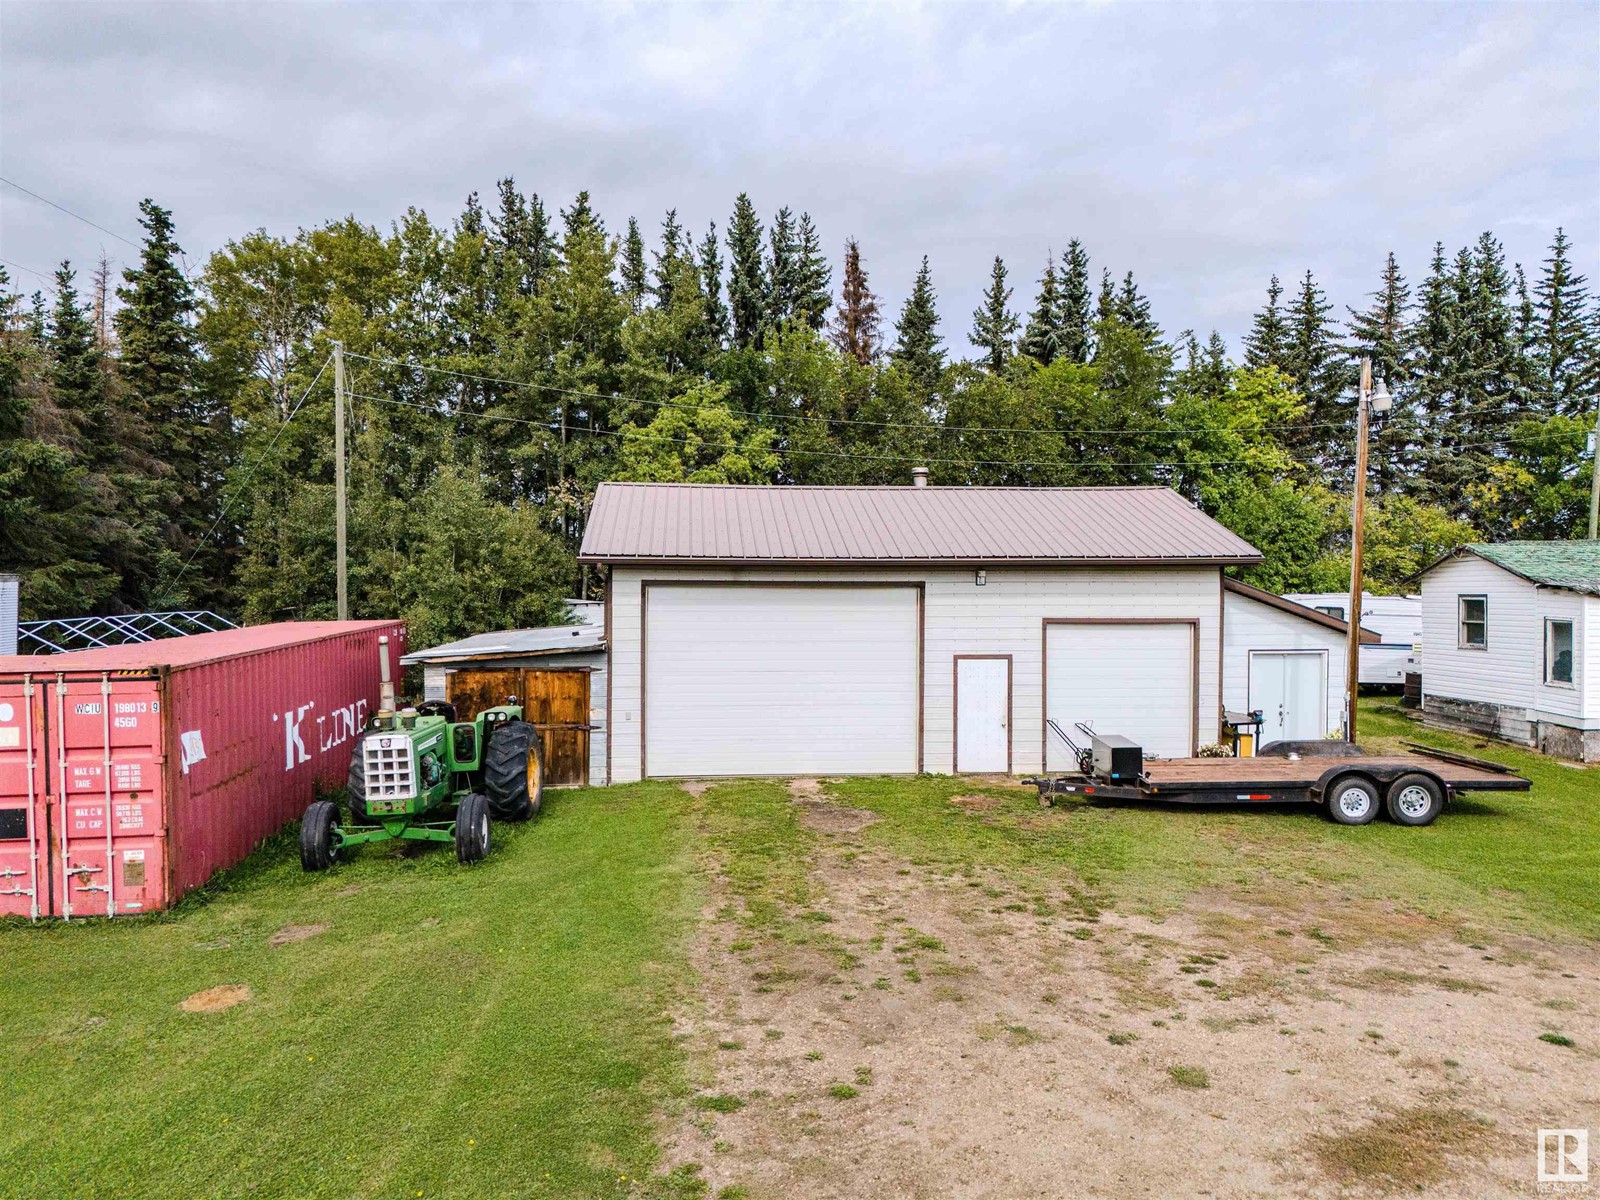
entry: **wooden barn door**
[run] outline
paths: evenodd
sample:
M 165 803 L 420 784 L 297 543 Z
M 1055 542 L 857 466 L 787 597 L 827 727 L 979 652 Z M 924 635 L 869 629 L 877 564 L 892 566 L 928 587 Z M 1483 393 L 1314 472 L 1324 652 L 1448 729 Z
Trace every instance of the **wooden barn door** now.
M 589 672 L 581 669 L 512 669 L 502 670 L 457 670 L 448 676 L 448 696 L 462 722 L 471 720 L 484 709 L 507 703 L 507 696 L 516 696 L 524 708 L 524 718 L 539 730 L 546 787 L 582 786 L 588 783 L 589 747 Z
M 588 720 L 589 702 L 589 673 L 584 670 L 549 670 L 527 669 L 524 673 L 523 701 L 526 719 L 539 730 L 544 757 L 545 782 L 547 786 L 582 786 L 588 783 L 590 737 Z

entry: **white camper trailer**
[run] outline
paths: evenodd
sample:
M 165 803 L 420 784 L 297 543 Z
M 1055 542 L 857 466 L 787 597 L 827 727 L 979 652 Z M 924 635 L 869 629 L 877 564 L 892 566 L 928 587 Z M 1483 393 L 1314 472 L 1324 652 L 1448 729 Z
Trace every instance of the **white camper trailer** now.
M 1359 683 L 1363 685 L 1403 686 L 1407 672 L 1421 673 L 1422 601 L 1420 595 L 1393 596 L 1364 593 L 1360 625 L 1377 633 L 1382 641 L 1360 646 Z M 1312 593 L 1308 594 L 1287 594 L 1285 598 L 1342 620 L 1347 619 L 1348 593 Z

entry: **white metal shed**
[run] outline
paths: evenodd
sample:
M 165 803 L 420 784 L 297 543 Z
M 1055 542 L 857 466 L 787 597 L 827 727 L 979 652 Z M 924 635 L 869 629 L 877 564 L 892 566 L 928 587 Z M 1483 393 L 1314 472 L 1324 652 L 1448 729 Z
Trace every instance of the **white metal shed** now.
M 597 494 L 579 559 L 608 569 L 608 779 L 694 776 L 1033 771 L 1067 762 L 1047 718 L 1070 730 L 1078 719 L 1135 738 L 1156 754 L 1181 756 L 1218 737 L 1222 706 L 1223 567 L 1260 561 L 1254 548 L 1165 488 L 1019 489 L 900 487 L 830 488 L 605 483 Z

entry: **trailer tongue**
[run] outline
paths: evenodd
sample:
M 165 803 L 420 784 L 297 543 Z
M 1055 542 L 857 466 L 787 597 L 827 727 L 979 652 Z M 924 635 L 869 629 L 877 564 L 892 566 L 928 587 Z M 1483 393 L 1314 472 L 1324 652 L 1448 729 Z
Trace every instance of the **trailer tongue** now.
M 1041 804 L 1049 807 L 1057 796 L 1074 795 L 1100 800 L 1156 801 L 1191 804 L 1306 803 L 1326 805 L 1332 819 L 1344 824 L 1367 824 L 1385 807 L 1394 822 L 1415 827 L 1431 823 L 1450 799 L 1463 792 L 1527 791 L 1531 782 L 1499 764 L 1407 742 L 1407 753 L 1372 755 L 1346 742 L 1267 746 L 1259 757 L 1146 759 L 1131 740 L 1082 728 L 1090 742 L 1081 749 L 1051 721 L 1052 728 L 1073 749 L 1079 771 L 1025 779 L 1038 788 Z

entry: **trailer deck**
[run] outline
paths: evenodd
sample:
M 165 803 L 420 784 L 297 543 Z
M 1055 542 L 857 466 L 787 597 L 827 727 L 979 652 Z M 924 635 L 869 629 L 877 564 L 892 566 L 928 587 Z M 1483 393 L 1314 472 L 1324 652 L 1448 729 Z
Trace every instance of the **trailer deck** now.
M 1361 814 L 1345 823 L 1366 823 L 1380 794 L 1388 796 L 1392 816 L 1405 793 L 1403 824 L 1426 824 L 1447 801 L 1465 792 L 1528 791 L 1530 781 L 1495 763 L 1408 743 L 1410 752 L 1370 755 L 1344 747 L 1345 753 L 1247 757 L 1146 759 L 1137 779 L 1112 780 L 1091 770 L 1030 779 L 1039 789 L 1041 803 L 1048 806 L 1056 795 L 1074 795 L 1107 800 L 1153 800 L 1188 804 L 1325 803 L 1336 810 L 1347 788 L 1359 784 L 1370 789 L 1369 807 L 1361 808 L 1358 796 L 1351 795 L 1349 811 Z M 1429 807 L 1415 790 L 1419 778 L 1437 786 L 1436 803 Z

